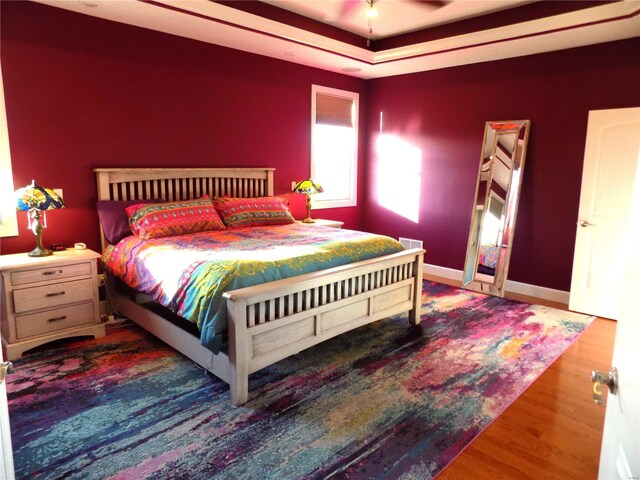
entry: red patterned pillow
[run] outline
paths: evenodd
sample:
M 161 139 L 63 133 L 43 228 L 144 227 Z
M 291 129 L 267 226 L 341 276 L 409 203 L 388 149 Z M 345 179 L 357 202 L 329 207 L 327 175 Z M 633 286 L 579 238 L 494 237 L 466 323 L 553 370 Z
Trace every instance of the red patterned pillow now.
M 228 198 L 216 197 L 214 200 L 217 210 L 226 226 L 230 228 L 237 228 L 253 226 L 259 226 L 278 225 L 294 223 L 295 220 L 285 202 L 281 197 L 234 198 Z
M 145 239 L 156 238 L 214 230 L 224 230 L 225 227 L 214 207 L 212 202 L 207 196 L 197 200 L 193 200 L 143 205 L 134 205 L 126 208 L 130 227 L 135 236 Z

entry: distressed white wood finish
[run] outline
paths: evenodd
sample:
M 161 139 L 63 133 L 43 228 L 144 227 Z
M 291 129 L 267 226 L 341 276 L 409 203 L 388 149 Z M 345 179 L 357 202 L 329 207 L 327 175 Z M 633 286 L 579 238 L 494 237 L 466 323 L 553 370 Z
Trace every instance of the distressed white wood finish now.
M 46 280 L 59 280 L 63 278 L 82 276 L 89 276 L 91 273 L 91 265 L 85 262 L 83 263 L 65 265 L 58 267 L 51 267 L 41 268 L 11 272 L 10 276 L 12 285 L 16 286 L 29 283 L 34 283 Z
M 115 307 L 134 321 L 230 385 L 232 402 L 238 406 L 248 400 L 248 375 L 300 351 L 337 335 L 391 315 L 408 312 L 410 323 L 416 326 L 420 320 L 423 250 L 415 249 L 225 293 L 228 321 L 229 355 L 216 355 L 201 345 L 198 338 L 114 291 L 113 298 Z M 165 190 L 173 193 L 164 199 L 193 198 L 203 194 L 252 197 L 273 194 L 273 169 L 97 169 L 98 200 L 153 198 L 158 196 L 155 190 L 150 191 L 146 185 L 166 184 Z M 186 179 L 186 190 L 182 186 L 182 178 Z
M 73 303 L 84 302 L 92 303 L 95 291 L 95 285 L 92 278 L 84 278 L 86 279 L 76 280 L 22 289 L 17 289 L 13 291 L 13 296 L 14 312 L 17 314 L 43 308 L 49 308 Z
M 228 356 L 223 353 L 216 355 L 201 345 L 198 338 L 170 322 L 154 312 L 143 307 L 125 296 L 119 294 L 112 288 L 113 278 L 109 277 L 110 289 L 114 308 L 160 339 L 212 373 L 222 380 L 228 383 L 230 377 Z
M 90 250 L 72 250 L 59 251 L 48 257 L 30 257 L 25 254 L 0 255 L 0 314 L 3 345 L 6 349 L 6 356 L 8 360 L 19 358 L 25 351 L 40 345 L 62 338 L 82 336 L 102 337 L 105 333 L 105 327 L 101 322 L 99 315 L 99 307 L 97 273 L 97 260 L 101 255 Z

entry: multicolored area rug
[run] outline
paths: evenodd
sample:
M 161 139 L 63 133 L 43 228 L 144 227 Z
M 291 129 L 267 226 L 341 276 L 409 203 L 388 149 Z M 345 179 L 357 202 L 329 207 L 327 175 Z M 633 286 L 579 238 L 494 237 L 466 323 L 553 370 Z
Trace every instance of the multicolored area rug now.
M 384 320 L 321 344 L 251 376 L 249 402 L 241 407 L 231 407 L 228 387 L 181 355 L 132 324 L 111 329 L 103 339 L 71 341 L 29 355 L 15 363 L 17 371 L 9 377 L 10 416 L 17 478 L 122 479 L 302 479 L 339 478 L 362 479 L 429 479 L 436 475 L 554 361 L 589 324 L 591 317 L 478 294 L 425 281 L 421 327 L 409 327 L 406 317 Z

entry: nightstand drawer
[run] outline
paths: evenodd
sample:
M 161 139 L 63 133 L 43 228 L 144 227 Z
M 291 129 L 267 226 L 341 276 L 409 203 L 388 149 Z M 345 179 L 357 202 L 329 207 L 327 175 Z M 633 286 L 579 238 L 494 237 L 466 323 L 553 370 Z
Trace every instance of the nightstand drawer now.
M 20 313 L 67 304 L 84 301 L 93 301 L 95 288 L 93 279 L 80 280 L 60 283 L 38 287 L 19 289 L 13 291 L 14 305 L 14 313 Z
M 73 306 L 60 308 L 34 314 L 16 316 L 16 323 L 17 337 L 20 339 L 42 334 L 54 332 L 64 329 L 82 325 L 95 323 L 96 319 L 94 309 L 94 305 L 92 302 Z
M 42 268 L 11 272 L 11 282 L 14 286 L 37 282 L 55 280 L 68 277 L 84 275 L 91 275 L 91 263 L 84 262 L 76 264 L 66 265 L 55 267 Z

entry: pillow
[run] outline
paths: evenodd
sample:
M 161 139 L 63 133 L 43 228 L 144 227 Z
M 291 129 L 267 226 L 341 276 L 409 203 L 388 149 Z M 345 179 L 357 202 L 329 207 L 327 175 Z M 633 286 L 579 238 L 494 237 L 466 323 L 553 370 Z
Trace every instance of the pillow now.
M 159 204 L 135 205 L 125 208 L 129 218 L 129 226 L 134 234 L 143 239 L 156 238 L 215 230 L 224 230 L 225 226 L 218 215 L 211 201 L 207 196 L 200 199 L 163 203 Z
M 222 219 L 227 226 L 231 228 L 237 228 L 253 226 L 259 226 L 278 225 L 294 223 L 295 221 L 283 198 L 279 197 L 235 198 L 226 198 L 216 197 L 214 200 L 216 207 Z
M 133 234 L 128 223 L 128 217 L 125 208 L 134 205 L 139 204 L 160 203 L 165 201 L 162 199 L 150 199 L 146 200 L 138 200 L 116 201 L 101 200 L 97 202 L 97 211 L 106 241 L 113 246 L 122 239 Z
M 301 220 L 305 219 L 307 214 L 306 205 L 306 195 L 302 193 L 289 192 L 278 196 L 284 199 L 285 203 L 288 207 L 293 217 L 297 220 Z

